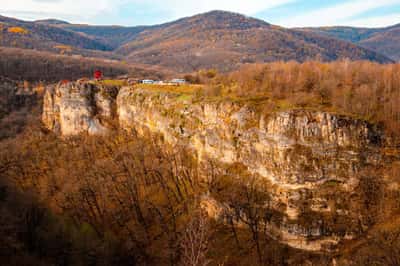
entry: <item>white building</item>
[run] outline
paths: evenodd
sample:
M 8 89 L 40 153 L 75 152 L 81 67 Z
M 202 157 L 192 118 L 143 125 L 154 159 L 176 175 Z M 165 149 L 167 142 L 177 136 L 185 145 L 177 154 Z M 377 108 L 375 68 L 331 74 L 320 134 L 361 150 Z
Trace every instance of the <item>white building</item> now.
M 144 84 L 153 84 L 156 82 L 154 80 L 150 80 L 146 79 L 147 80 L 141 80 L 141 83 Z
M 184 79 L 172 79 L 170 82 L 170 83 L 179 85 L 184 84 L 185 84 L 188 82 Z

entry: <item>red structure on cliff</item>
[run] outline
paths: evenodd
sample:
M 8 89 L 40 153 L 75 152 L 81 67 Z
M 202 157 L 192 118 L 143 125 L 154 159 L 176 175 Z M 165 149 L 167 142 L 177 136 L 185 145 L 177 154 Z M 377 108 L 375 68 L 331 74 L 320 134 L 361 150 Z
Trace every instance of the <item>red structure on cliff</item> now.
M 97 80 L 102 79 L 103 75 L 103 74 L 100 70 L 96 70 L 94 73 L 94 78 Z

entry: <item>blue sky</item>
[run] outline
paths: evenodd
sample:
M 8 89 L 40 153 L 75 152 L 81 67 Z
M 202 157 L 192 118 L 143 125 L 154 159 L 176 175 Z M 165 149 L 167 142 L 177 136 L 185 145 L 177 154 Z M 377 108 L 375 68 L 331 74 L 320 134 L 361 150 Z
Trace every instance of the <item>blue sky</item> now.
M 167 22 L 181 17 L 188 16 L 217 9 L 236 12 L 262 19 L 270 23 L 288 27 L 345 25 L 367 27 L 382 27 L 400 23 L 400 0 L 301 0 L 151 0 L 25 0 L 0 0 L 0 14 L 28 20 L 51 18 L 63 19 L 75 23 L 83 23 L 111 25 L 146 25 Z

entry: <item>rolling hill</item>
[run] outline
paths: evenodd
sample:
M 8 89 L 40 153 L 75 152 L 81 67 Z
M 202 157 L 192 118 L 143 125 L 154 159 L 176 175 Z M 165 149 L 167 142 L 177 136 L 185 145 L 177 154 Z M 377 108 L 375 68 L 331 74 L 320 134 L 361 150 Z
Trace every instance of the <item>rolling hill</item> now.
M 10 18 L 0 16 L 1 38 L 1 46 L 9 46 L 32 49 L 47 50 L 56 49 L 55 46 L 60 45 L 67 45 L 78 48 L 85 49 L 105 51 L 113 50 L 106 45 L 91 38 L 75 32 L 48 25 L 49 24 L 42 23 L 28 22 Z
M 97 26 L 82 24 L 71 24 L 67 22 L 53 19 L 46 20 L 36 21 L 34 22 L 37 23 L 45 24 L 49 26 L 54 26 L 66 30 L 75 32 L 88 37 L 101 43 L 112 49 L 115 49 L 124 44 L 128 42 L 133 40 L 138 34 L 147 29 L 153 28 L 157 26 L 137 26 L 133 27 L 113 26 Z
M 89 36 L 76 32 L 64 29 L 42 22 L 29 22 L 6 17 L 0 16 L 0 46 L 7 47 L 27 49 L 30 49 L 68 55 L 82 55 L 88 57 L 92 57 L 112 59 L 121 59 L 114 53 L 112 53 L 112 48 L 106 44 L 99 41 Z
M 224 71 L 229 71 L 237 68 L 246 63 L 259 63 L 284 60 L 304 61 L 317 58 L 326 61 L 330 61 L 342 58 L 349 58 L 353 60 L 369 60 L 382 63 L 391 62 L 389 58 L 376 52 L 336 38 L 324 33 L 301 29 L 289 29 L 273 25 L 261 20 L 234 13 L 222 11 L 213 11 L 181 19 L 160 25 L 131 27 L 78 25 L 55 19 L 51 19 L 29 22 L 0 16 L 0 46 L 39 50 L 68 55 L 82 55 L 86 57 L 92 57 L 124 60 L 129 63 L 153 66 L 158 66 L 182 73 L 207 68 L 214 68 Z
M 311 28 L 307 28 L 299 29 L 307 32 L 311 32 L 322 35 L 336 38 L 348 41 L 366 48 L 373 50 L 390 58 L 393 60 L 398 61 L 400 60 L 400 24 L 384 28 L 367 28 L 345 27 L 331 27 Z
M 304 61 L 314 58 L 318 58 L 328 61 L 346 57 L 354 60 L 365 59 L 380 62 L 390 62 L 388 58 L 377 53 L 337 39 L 307 32 L 288 29 L 272 25 L 260 20 L 233 13 L 220 11 L 214 11 L 179 20 L 158 28 L 146 30 L 137 35 L 134 40 L 118 48 L 116 52 L 127 57 L 129 62 L 136 62 L 161 65 L 182 72 L 196 70 L 202 68 L 215 68 L 225 71 L 232 70 L 245 63 L 268 62 L 282 60 L 291 60 Z

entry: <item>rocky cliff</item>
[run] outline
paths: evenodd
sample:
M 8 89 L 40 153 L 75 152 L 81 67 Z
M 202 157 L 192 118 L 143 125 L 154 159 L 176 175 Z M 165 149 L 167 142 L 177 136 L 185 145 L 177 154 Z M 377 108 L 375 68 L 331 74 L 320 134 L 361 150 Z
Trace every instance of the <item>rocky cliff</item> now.
M 93 84 L 94 83 L 78 83 L 60 84 L 47 90 L 44 103 L 43 122 L 48 128 L 65 136 L 84 134 L 106 134 L 110 127 L 111 121 L 117 121 L 120 128 L 144 134 L 151 132 L 161 135 L 168 145 L 181 145 L 193 150 L 201 165 L 211 161 L 218 162 L 221 166 L 240 165 L 248 175 L 255 176 L 267 185 L 262 188 L 268 191 L 270 198 L 262 207 L 278 213 L 266 223 L 271 236 L 294 247 L 309 250 L 332 250 L 339 241 L 359 236 L 363 228 L 368 226 L 359 184 L 364 174 L 373 175 L 380 164 L 382 159 L 379 151 L 383 134 L 379 129 L 365 121 L 325 112 L 306 110 L 289 110 L 277 112 L 262 112 L 258 106 L 263 103 L 254 104 L 248 101 L 237 101 L 226 99 L 206 99 L 199 101 L 193 94 L 125 87 L 118 91 Z M 232 211 L 229 201 L 210 191 L 203 204 L 216 219 L 225 219 L 227 213 Z M 245 178 L 238 173 L 234 178 Z
M 51 130 L 65 136 L 77 135 L 83 133 L 87 133 L 91 135 L 97 135 L 106 134 L 110 128 L 108 123 L 115 118 L 115 100 L 117 93 L 116 88 L 109 88 L 96 85 L 92 83 L 78 81 L 77 83 L 61 84 L 55 87 L 49 87 L 44 97 L 44 103 L 42 119 L 45 125 Z

